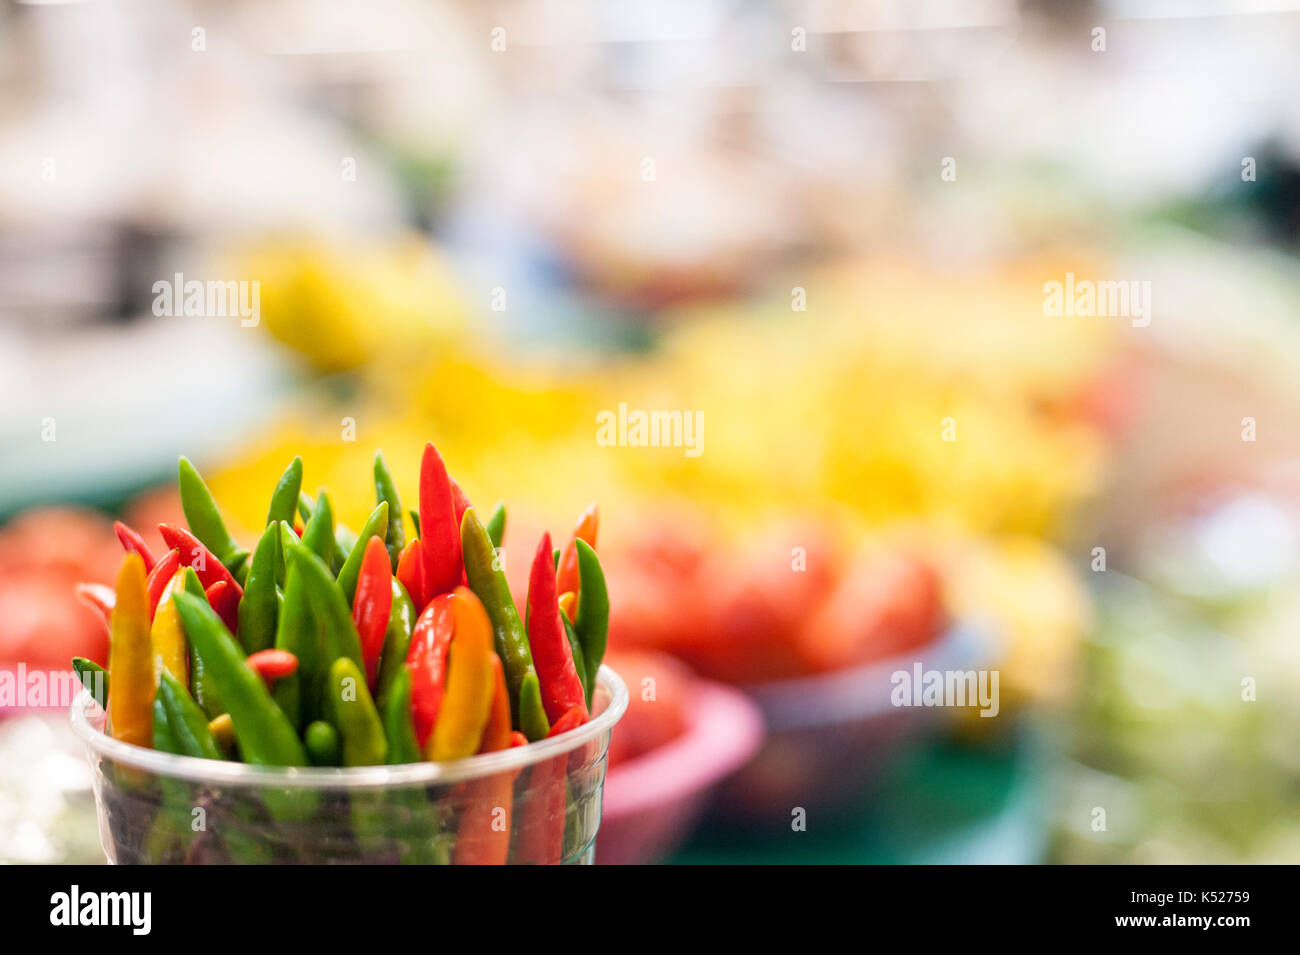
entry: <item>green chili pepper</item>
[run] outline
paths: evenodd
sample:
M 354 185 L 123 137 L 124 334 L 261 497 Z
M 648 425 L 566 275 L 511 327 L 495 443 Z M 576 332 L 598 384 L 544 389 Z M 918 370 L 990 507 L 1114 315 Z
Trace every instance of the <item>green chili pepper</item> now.
M 420 528 L 419 512 L 415 510 L 409 510 L 408 515 L 412 523 L 415 530 L 415 534 L 416 538 L 419 538 L 421 533 Z
M 337 581 L 350 605 L 354 599 L 358 577 L 366 545 L 371 537 L 385 538 L 388 522 L 388 502 L 381 502 L 370 514 L 341 568 L 337 577 Z
M 182 851 L 182 834 L 187 832 L 184 785 L 175 780 L 162 777 L 160 781 L 162 791 L 159 809 L 151 825 L 146 844 L 150 858 L 179 861 Z M 152 735 L 152 745 L 155 750 L 174 755 L 183 755 L 177 743 L 169 722 L 167 711 L 159 695 L 155 695 L 153 706 Z
M 342 765 L 357 766 L 382 764 L 386 761 L 388 748 L 385 731 L 366 685 L 364 673 L 351 659 L 341 658 L 334 661 L 329 670 L 329 702 L 341 739 Z
M 583 690 L 584 696 L 590 708 L 591 691 L 588 684 L 587 670 L 583 653 L 583 648 L 574 626 L 562 612 L 560 616 L 570 648 L 576 672 Z
M 465 510 L 461 525 L 462 553 L 470 588 L 483 604 L 493 628 L 495 648 L 503 663 L 512 706 L 512 720 L 519 726 L 521 689 L 525 676 L 535 672 L 526 631 L 517 611 L 496 550 L 473 508 Z
M 302 538 L 302 545 L 315 554 L 322 560 L 326 568 L 331 568 L 336 546 L 334 535 L 334 520 L 332 506 L 328 493 L 322 489 L 318 496 L 315 510 L 305 527 Z
M 391 805 L 383 815 L 388 822 L 385 828 L 387 834 L 397 836 L 400 861 L 404 864 L 448 864 L 450 855 L 447 839 L 440 831 L 444 814 L 442 807 L 430 805 L 420 789 L 407 788 L 394 790 L 391 795 Z M 411 675 L 403 664 L 396 668 L 387 696 L 382 701 L 382 715 L 387 743 L 387 763 L 400 764 L 419 762 L 423 757 L 415 736 L 411 707 Z M 354 822 L 359 818 L 354 810 Z
M 191 532 L 233 573 L 237 573 L 249 555 L 231 536 L 210 491 L 188 458 L 181 456 L 178 463 L 178 478 L 182 508 Z
M 200 758 L 215 759 L 225 759 L 225 755 L 208 725 L 208 719 L 181 683 L 170 671 L 163 669 L 159 675 L 156 703 L 161 703 L 166 712 L 166 718 L 173 742 L 181 754 Z
M 301 572 L 291 566 L 288 571 L 275 638 L 275 648 L 293 653 L 298 660 L 298 669 L 294 673 L 275 682 L 272 696 L 294 727 L 304 725 L 303 686 L 307 687 L 306 700 L 313 704 L 310 708 L 314 711 L 318 693 L 311 692 L 319 687 L 322 679 L 317 633 L 307 600 Z
M 291 568 L 296 568 L 301 574 L 307 600 L 319 637 L 322 662 L 331 662 L 341 657 L 349 659 L 360 669 L 364 668 L 359 635 L 346 599 L 326 564 L 315 554 L 302 545 L 293 545 L 287 555 Z
M 494 548 L 501 548 L 506 527 L 507 514 L 504 502 L 497 504 L 485 526 L 489 538 Z
M 205 662 L 196 647 L 190 646 L 189 688 L 191 694 L 205 714 L 213 718 L 225 712 L 216 685 L 211 679 Z M 183 573 L 183 590 L 207 604 L 205 591 L 193 568 L 188 566 Z
M 387 759 L 390 764 L 401 764 L 421 761 L 422 755 L 414 731 L 411 706 L 411 676 L 405 666 L 400 666 L 393 680 L 388 695 L 383 701 L 383 718 L 388 747 Z
M 230 715 L 243 759 L 249 763 L 265 765 L 299 766 L 307 764 L 306 753 L 290 721 L 275 703 L 261 678 L 246 665 L 241 650 L 216 613 L 205 601 L 186 591 L 172 596 L 191 646 L 206 663 L 211 677 Z
M 376 698 L 382 705 L 396 678 L 403 670 L 409 644 L 417 616 L 413 603 L 401 582 L 394 578 L 392 582 L 392 604 L 384 642 L 381 652 L 376 688 Z
M 311 496 L 304 491 L 300 491 L 297 504 L 297 512 L 302 521 L 304 526 L 310 521 L 315 509 L 315 503 Z M 288 521 L 292 525 L 293 521 Z
M 175 755 L 183 755 L 176 741 L 175 736 L 170 726 L 168 713 L 160 697 L 156 694 L 153 705 L 153 749 Z
M 281 476 L 273 492 L 267 515 L 267 526 L 284 521 L 292 524 L 301 489 L 303 469 L 301 457 L 296 456 Z
M 276 564 L 280 553 L 280 526 L 274 523 L 267 525 L 254 551 L 243 595 L 238 606 L 238 638 L 246 652 L 254 653 L 274 645 L 278 612 Z
M 279 525 L 279 535 L 281 546 L 281 558 L 286 553 L 289 548 L 294 545 L 301 545 L 301 540 L 295 532 L 289 522 L 281 522 Z
M 385 542 L 393 569 L 396 570 L 401 551 L 405 545 L 405 537 L 401 518 L 402 512 L 400 500 L 395 481 L 388 469 L 381 452 L 376 452 L 373 468 L 374 482 L 377 502 L 387 502 L 389 519 L 385 535 Z
M 193 567 L 186 567 L 183 574 L 183 578 L 182 582 L 184 590 L 200 598 L 206 598 L 206 592 Z
M 106 707 L 109 684 L 109 673 L 103 667 L 84 657 L 73 657 L 72 662 L 73 669 L 83 686 L 88 690 L 101 707 Z
M 520 685 L 518 711 L 519 709 L 518 724 L 528 741 L 544 740 L 550 732 L 550 725 L 542 699 L 539 680 L 535 671 L 530 671 L 526 675 Z
M 339 731 L 332 724 L 324 720 L 317 720 L 309 724 L 304 735 L 305 748 L 313 766 L 340 766 L 341 754 Z
M 576 541 L 580 584 L 574 627 L 582 647 L 586 670 L 585 689 L 589 708 L 596 683 L 596 678 L 607 646 L 610 605 L 604 574 L 594 549 L 579 537 Z

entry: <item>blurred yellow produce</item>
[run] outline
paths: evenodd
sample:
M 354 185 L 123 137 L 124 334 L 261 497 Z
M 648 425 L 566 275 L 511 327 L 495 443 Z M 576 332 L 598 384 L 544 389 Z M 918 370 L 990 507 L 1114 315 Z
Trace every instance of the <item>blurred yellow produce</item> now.
M 260 283 L 261 311 L 265 327 L 276 338 L 305 357 L 317 370 L 332 372 L 409 360 L 426 349 L 452 342 L 464 333 L 467 315 L 454 283 L 454 276 L 435 248 L 419 236 L 408 235 L 392 239 L 339 242 L 313 238 L 272 240 L 241 252 L 240 274 L 253 275 Z
M 922 528 L 933 541 L 976 541 L 951 568 L 950 596 L 955 612 L 996 618 L 1008 644 L 1004 678 L 1009 694 L 1058 701 L 1068 690 L 1069 660 L 1087 619 L 1087 601 L 1065 562 L 1048 542 L 1067 535 L 1072 517 L 1100 482 L 1107 439 L 1082 411 L 1084 394 L 1116 354 L 1111 325 L 1100 319 L 1044 317 L 1041 283 L 1064 269 L 1048 259 L 993 270 L 941 271 L 908 261 L 852 262 L 806 277 L 808 311 L 793 311 L 785 300 L 684 314 L 649 355 L 509 357 L 467 339 L 423 352 L 418 374 L 394 375 L 377 343 L 361 345 L 374 360 L 359 372 L 371 384 L 354 403 L 299 408 L 212 478 L 215 493 L 239 521 L 256 527 L 279 472 L 296 452 L 305 458 L 305 490 L 328 485 L 348 524 L 359 527 L 371 500 L 370 467 L 374 450 L 383 449 L 408 507 L 415 507 L 417 465 L 424 442 L 433 439 L 471 499 L 488 508 L 504 496 L 527 527 L 542 522 L 562 536 L 589 499 L 602 502 L 604 545 L 615 546 L 636 515 L 687 500 L 710 520 L 721 544 L 768 520 L 807 516 L 839 529 L 846 553 L 900 522 Z M 692 458 L 680 447 L 603 447 L 596 442 L 597 415 L 624 403 L 633 408 L 702 413 L 702 454 Z M 349 276 L 334 290 L 323 257 L 299 259 L 287 292 L 304 312 L 325 312 L 311 338 L 330 339 L 334 322 L 355 342 L 364 335 L 346 303 L 366 285 L 365 277 Z M 345 358 L 335 344 L 311 343 L 315 362 L 341 368 Z M 343 418 L 356 419 L 354 441 L 345 437 Z M 410 267 L 393 263 L 366 276 Z

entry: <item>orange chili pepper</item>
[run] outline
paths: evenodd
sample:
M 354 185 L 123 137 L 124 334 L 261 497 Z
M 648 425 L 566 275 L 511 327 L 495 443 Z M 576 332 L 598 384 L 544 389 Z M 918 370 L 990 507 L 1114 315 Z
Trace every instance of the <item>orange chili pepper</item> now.
M 561 555 L 557 573 L 557 592 L 562 594 L 568 592 L 578 594 L 580 589 L 580 579 L 576 547 L 576 539 L 582 539 L 594 549 L 596 545 L 596 541 L 599 518 L 597 504 L 593 503 L 581 514 L 574 532 Z
M 143 559 L 137 552 L 127 553 L 116 580 L 116 599 L 111 621 L 109 668 L 112 678 L 108 702 L 110 730 L 114 738 L 145 747 L 152 746 L 153 701 L 155 687 L 150 635 L 149 600 Z

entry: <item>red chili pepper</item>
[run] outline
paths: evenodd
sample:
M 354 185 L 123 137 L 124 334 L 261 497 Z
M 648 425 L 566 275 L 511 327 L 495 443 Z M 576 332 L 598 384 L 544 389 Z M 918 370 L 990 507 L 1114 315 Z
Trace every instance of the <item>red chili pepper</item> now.
M 147 586 L 150 603 L 150 615 L 152 620 L 163 593 L 171 579 L 181 567 L 180 551 L 174 547 L 157 562 L 147 578 Z
M 360 640 L 367 681 L 372 691 L 376 684 L 380 652 L 383 646 L 391 613 L 393 592 L 391 563 L 383 538 L 373 535 L 367 542 L 360 567 L 352 609 Z
M 455 508 L 450 479 L 443 460 L 432 443 L 427 443 L 421 465 L 419 499 L 421 557 L 424 583 L 423 594 L 426 600 L 452 591 L 460 584 L 464 573 L 459 526 L 455 516 Z
M 599 517 L 597 505 L 593 502 L 581 515 L 574 532 L 561 555 L 557 575 L 557 591 L 561 594 L 568 592 L 578 594 L 580 582 L 576 545 L 576 539 L 582 539 L 595 550 Z
M 566 712 L 561 718 L 553 723 L 547 736 L 551 738 L 578 727 L 585 723 L 588 718 L 584 705 L 582 709 L 575 707 Z
M 230 585 L 225 581 L 220 580 L 215 582 L 204 591 L 208 602 L 221 618 L 223 622 L 232 635 L 237 631 L 239 597 L 231 597 Z
M 434 599 L 419 617 L 413 630 L 407 654 L 406 665 L 411 675 L 412 690 L 411 697 L 414 727 L 418 744 L 423 750 L 436 722 L 446 685 L 448 653 L 454 633 L 454 616 L 452 608 L 452 595 L 444 594 Z
M 424 610 L 428 602 L 424 595 L 424 585 L 420 544 L 417 538 L 408 543 L 399 556 L 399 560 L 395 575 L 402 584 L 416 609 L 417 613 Z
M 116 595 L 114 589 L 105 585 L 92 583 L 79 583 L 76 587 L 76 594 L 82 601 L 102 614 L 106 625 L 110 625 L 112 612 L 116 601 Z
M 463 519 L 464 512 L 469 509 L 472 505 L 463 490 L 455 479 L 449 476 L 453 504 L 456 521 L 458 528 Z
M 560 615 L 556 585 L 555 567 L 550 536 L 547 532 L 539 543 L 531 570 L 527 602 L 527 623 L 529 642 L 541 689 L 544 709 L 552 725 L 575 707 L 580 709 L 584 722 L 587 716 L 584 693 Z
M 561 754 L 532 767 L 526 788 L 528 797 L 519 807 L 522 818 L 518 826 L 516 849 L 516 861 L 520 864 L 557 864 L 562 861 L 566 811 L 566 789 L 565 778 L 568 758 L 567 754 Z
M 473 506 L 455 479 L 449 476 L 452 492 L 453 503 L 457 528 L 461 526 L 464 513 Z M 467 571 L 463 564 L 463 557 L 462 560 L 460 586 L 468 587 L 468 580 Z
M 233 596 L 226 597 L 237 606 L 238 600 L 242 595 L 242 589 L 224 565 L 195 537 L 185 529 L 163 523 L 158 525 L 160 533 L 168 547 L 178 549 L 180 553 L 180 561 L 183 566 L 193 567 L 205 590 L 218 581 L 225 581 Z
M 520 731 L 512 731 L 510 735 L 510 748 L 528 745 L 529 742 L 526 736 Z
M 275 682 L 297 672 L 299 662 L 294 654 L 286 650 L 270 648 L 252 654 L 246 658 L 245 663 L 262 677 L 268 688 L 272 688 Z
M 126 551 L 138 553 L 144 562 L 146 573 L 151 572 L 156 562 L 150 549 L 140 534 L 121 521 L 114 521 L 114 527 L 115 533 Z

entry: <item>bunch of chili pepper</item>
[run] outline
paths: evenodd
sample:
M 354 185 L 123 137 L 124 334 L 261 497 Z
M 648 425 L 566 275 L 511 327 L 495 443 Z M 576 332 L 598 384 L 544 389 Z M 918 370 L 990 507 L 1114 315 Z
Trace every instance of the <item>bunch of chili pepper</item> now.
M 609 603 L 595 544 L 598 512 L 591 506 L 561 554 L 544 534 L 533 561 L 523 619 L 507 584 L 500 554 L 507 513 L 501 504 L 484 524 L 433 446 L 427 444 L 421 464 L 415 539 L 406 540 L 398 491 L 381 453 L 373 461 L 377 505 L 356 536 L 335 523 L 329 493 L 303 494 L 301 459 L 289 464 L 271 494 L 264 531 L 250 552 L 235 541 L 202 477 L 184 456 L 179 463 L 180 494 L 188 528 L 158 525 L 167 552 L 156 557 L 139 533 L 119 523 L 116 531 L 127 553 L 113 590 L 86 585 L 82 593 L 105 613 L 111 633 L 108 672 L 81 658 L 73 662 L 88 686 L 107 693 L 108 732 L 118 739 L 183 755 L 277 766 L 353 766 L 457 759 L 554 736 L 588 721 L 607 634 Z M 506 861 L 507 842 L 468 818 L 455 861 Z M 555 861 L 553 824 L 518 850 L 533 861 Z M 470 784 L 490 788 L 474 804 L 497 809 L 509 800 L 509 783 L 489 779 Z M 556 786 L 563 818 L 563 779 Z

